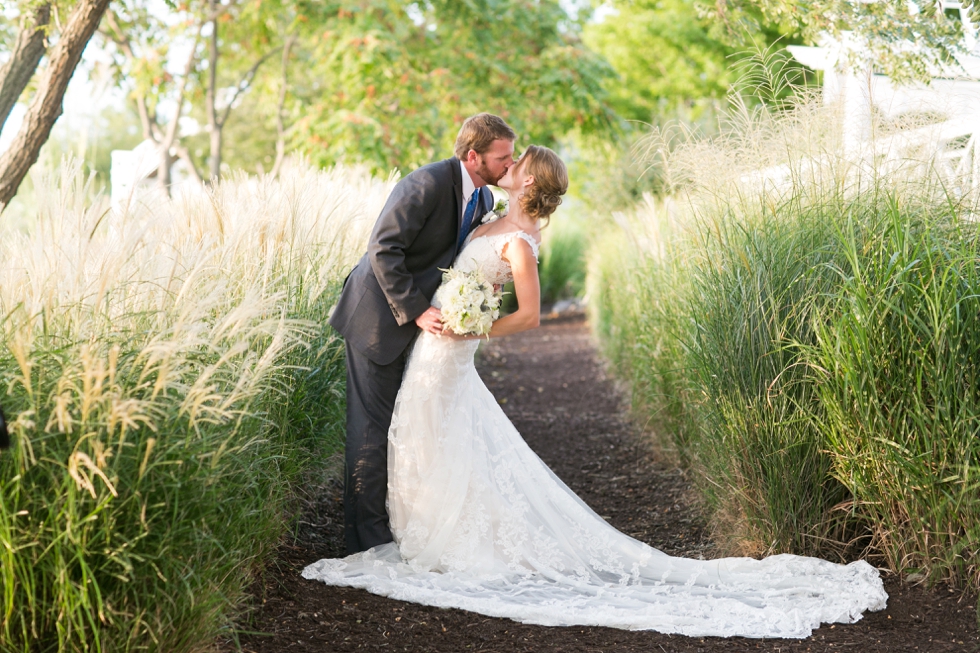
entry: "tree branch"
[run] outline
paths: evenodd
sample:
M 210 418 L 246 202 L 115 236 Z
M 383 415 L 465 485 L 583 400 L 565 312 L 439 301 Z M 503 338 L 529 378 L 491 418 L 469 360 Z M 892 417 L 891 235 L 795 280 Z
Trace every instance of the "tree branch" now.
M 189 56 L 184 68 L 183 74 L 178 84 L 178 90 L 175 113 L 169 124 L 161 144 L 168 149 L 172 146 L 176 138 L 179 120 L 182 112 L 187 83 L 193 69 L 196 58 L 197 48 L 201 38 L 201 33 L 203 29 L 203 23 L 198 26 L 194 42 Z
M 289 35 L 284 44 L 281 62 L 282 80 L 277 107 L 276 124 L 277 129 L 276 152 L 276 158 L 271 173 L 273 178 L 278 177 L 285 155 L 285 127 L 283 114 L 288 85 L 287 81 L 288 65 L 289 56 L 291 49 L 297 38 L 295 35 Z
M 208 66 L 207 75 L 208 79 L 205 97 L 205 109 L 208 121 L 210 147 L 209 166 L 209 178 L 216 183 L 220 177 L 221 141 L 221 127 L 218 123 L 218 118 L 216 106 L 217 100 L 217 71 L 219 55 L 218 42 L 219 38 L 216 6 L 220 6 L 217 0 L 208 0 L 210 15 L 211 32 L 208 38 Z
M 162 139 L 162 134 L 156 122 L 156 117 L 149 111 L 144 94 L 139 93 L 134 96 L 143 131 L 144 138 L 159 143 Z M 111 32 L 102 31 L 105 35 L 116 44 L 127 58 L 131 61 L 135 60 L 135 55 L 130 40 L 125 36 L 125 32 L 119 25 L 114 12 L 108 9 L 105 18 Z
M 283 49 L 283 46 L 278 46 L 265 54 L 249 69 L 236 86 L 236 90 L 231 99 L 225 108 L 222 117 L 217 122 L 219 129 L 224 127 L 235 102 L 241 93 L 248 89 L 259 67 L 274 54 Z
M 46 35 L 51 13 L 51 3 L 44 3 L 36 8 L 32 15 L 24 20 L 7 63 L 0 67 L 0 129 L 4 125 L 12 109 L 34 74 L 46 49 Z
M 202 176 L 197 169 L 188 149 L 183 145 L 178 143 L 174 148 L 178 158 L 184 161 L 188 168 L 191 176 L 198 184 L 203 185 L 204 183 Z
M 219 5 L 217 9 L 212 10 L 212 12 L 205 16 L 202 22 L 205 24 L 209 22 L 215 21 L 222 16 L 230 12 L 231 8 L 237 3 L 233 1 L 225 5 Z
M 63 111 L 63 100 L 66 89 L 85 48 L 98 26 L 111 0 L 80 0 L 71 13 L 57 43 L 50 54 L 49 61 L 38 90 L 33 99 L 18 133 L 8 150 L 0 158 L 0 207 L 5 207 L 16 193 L 19 186 L 30 167 L 37 159 L 40 148 L 47 141 L 54 123 Z
M 144 138 L 157 143 L 160 155 L 157 175 L 159 186 L 169 194 L 170 178 L 170 168 L 175 158 L 169 151 L 174 150 L 177 158 L 184 159 L 188 165 L 191 175 L 196 181 L 201 182 L 201 178 L 188 151 L 178 143 L 179 120 L 182 114 L 188 81 L 196 61 L 198 47 L 205 22 L 197 23 L 195 38 L 178 84 L 175 113 L 165 127 L 159 124 L 157 115 L 149 109 L 146 95 L 142 93 L 133 93 L 143 129 Z M 107 12 L 107 24 L 110 30 L 106 34 L 130 61 L 135 61 L 137 57 L 126 32 L 119 23 L 114 12 Z

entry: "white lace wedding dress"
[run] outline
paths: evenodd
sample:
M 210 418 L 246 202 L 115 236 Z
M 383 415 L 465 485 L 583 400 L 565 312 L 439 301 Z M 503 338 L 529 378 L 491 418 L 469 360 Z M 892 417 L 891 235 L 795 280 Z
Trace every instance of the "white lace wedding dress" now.
M 478 340 L 457 341 L 421 333 L 411 353 L 389 431 L 388 509 L 395 542 L 341 559 L 323 559 L 305 568 L 302 576 L 332 585 L 352 586 L 397 599 L 441 607 L 452 607 L 538 625 L 588 625 L 651 630 L 695 636 L 806 637 L 821 623 L 858 621 L 863 611 L 884 609 L 887 598 L 877 571 L 863 560 L 844 566 L 813 558 L 779 554 L 762 560 L 731 558 L 706 561 L 671 557 L 614 529 L 577 497 L 527 446 L 475 371 L 474 358 Z M 479 269 L 495 284 L 511 280 L 509 268 L 500 251 L 514 238 L 527 239 L 537 256 L 537 246 L 528 234 L 516 232 L 471 239 L 456 260 L 456 268 Z

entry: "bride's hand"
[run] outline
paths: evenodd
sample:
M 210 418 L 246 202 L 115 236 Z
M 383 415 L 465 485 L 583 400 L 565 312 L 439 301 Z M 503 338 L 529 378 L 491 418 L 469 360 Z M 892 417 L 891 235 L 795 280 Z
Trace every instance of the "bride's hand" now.
M 415 322 L 417 326 L 423 330 L 427 331 L 436 335 L 442 335 L 445 333 L 442 321 L 441 310 L 431 306 L 422 314 L 416 318 Z

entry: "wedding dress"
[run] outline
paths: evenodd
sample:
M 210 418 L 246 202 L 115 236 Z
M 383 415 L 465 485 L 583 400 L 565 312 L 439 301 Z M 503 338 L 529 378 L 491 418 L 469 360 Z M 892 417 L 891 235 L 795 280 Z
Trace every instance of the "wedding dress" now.
M 453 340 L 422 332 L 411 352 L 389 430 L 389 482 L 387 503 L 394 542 L 342 559 L 323 559 L 303 569 L 302 577 L 431 606 L 458 608 L 527 623 L 554 626 L 583 625 L 652 630 L 693 636 L 806 637 L 821 623 L 858 621 L 864 611 L 884 609 L 887 598 L 877 571 L 863 560 L 845 566 L 807 557 L 776 555 L 762 560 L 730 558 L 707 561 L 672 557 L 617 531 L 590 509 L 531 451 L 478 376 L 473 362 L 479 340 Z M 499 284 L 511 280 L 509 265 L 500 257 L 504 247 L 516 237 L 528 241 L 537 257 L 537 243 L 524 231 L 470 238 L 454 265 L 465 270 L 479 268 L 488 280 Z

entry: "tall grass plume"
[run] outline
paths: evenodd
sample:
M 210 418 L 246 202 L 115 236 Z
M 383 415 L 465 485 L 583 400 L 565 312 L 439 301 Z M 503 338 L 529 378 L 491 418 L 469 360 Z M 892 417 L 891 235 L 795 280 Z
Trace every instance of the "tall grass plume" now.
M 103 197 L 91 201 L 74 163 L 67 163 L 58 174 L 35 178 L 40 207 L 30 231 L 4 233 L 0 269 L 0 385 L 15 447 L 0 453 L 0 648 L 5 651 L 199 651 L 233 619 L 249 579 L 287 527 L 286 508 L 298 479 L 337 445 L 342 422 L 343 365 L 339 345 L 326 327 L 326 315 L 391 186 L 358 170 L 315 171 L 298 165 L 278 179 L 237 176 L 212 190 L 168 200 L 134 197 L 124 211 L 112 211 Z

